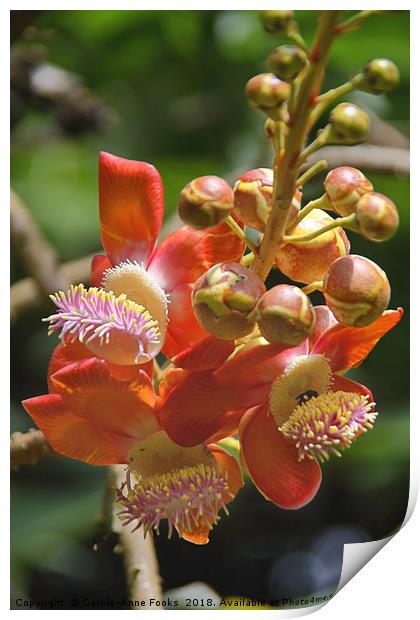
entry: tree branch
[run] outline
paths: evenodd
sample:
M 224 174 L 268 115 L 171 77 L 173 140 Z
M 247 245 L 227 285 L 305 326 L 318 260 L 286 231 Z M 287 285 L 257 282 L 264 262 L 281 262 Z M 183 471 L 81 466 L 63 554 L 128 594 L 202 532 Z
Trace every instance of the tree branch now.
M 27 433 L 16 432 L 12 434 L 10 442 L 10 451 L 11 467 L 14 468 L 23 465 L 33 465 L 40 460 L 54 455 L 55 453 L 48 443 L 44 435 L 40 430 L 30 429 Z
M 161 579 L 152 535 L 147 534 L 145 538 L 142 527 L 133 533 L 128 526 L 123 526 L 118 516 L 120 509 L 119 505 L 115 503 L 114 510 L 113 528 L 119 535 L 123 550 L 130 600 L 135 601 L 145 601 L 145 606 L 132 609 L 150 609 L 156 607 L 156 602 L 162 599 Z M 125 480 L 125 471 L 123 466 L 114 464 L 111 468 L 115 481 L 115 485 L 119 487 Z M 154 598 L 155 603 L 151 602 Z

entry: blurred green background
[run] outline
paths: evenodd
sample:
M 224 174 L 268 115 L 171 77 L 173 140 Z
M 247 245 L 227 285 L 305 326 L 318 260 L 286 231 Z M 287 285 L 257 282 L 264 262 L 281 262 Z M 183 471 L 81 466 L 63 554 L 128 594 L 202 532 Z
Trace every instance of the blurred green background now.
M 252 75 L 265 69 L 265 57 L 280 40 L 263 32 L 255 11 L 12 11 L 12 184 L 64 261 L 100 250 L 97 204 L 97 158 L 99 149 L 155 164 L 164 179 L 166 216 L 175 212 L 178 192 L 192 178 L 206 174 L 218 174 L 232 180 L 247 169 L 271 164 L 262 133 L 263 117 L 248 108 L 243 94 L 244 84 Z M 407 313 L 401 324 L 380 343 L 365 364 L 350 376 L 371 387 L 381 413 L 374 431 L 363 438 L 340 460 L 335 459 L 323 466 L 324 480 L 319 496 L 300 512 L 283 512 L 267 502 L 248 484 L 212 535 L 209 545 L 202 548 L 160 536 L 157 546 L 165 590 L 203 580 L 222 595 L 273 598 L 333 590 L 339 578 L 343 542 L 356 542 L 386 537 L 399 526 L 405 515 L 409 483 L 408 362 L 409 322 Z M 116 540 L 98 533 L 96 524 L 105 474 L 103 470 L 58 457 L 12 474 L 12 600 L 19 596 L 34 598 L 121 595 L 125 592 L 121 558 L 112 551 Z M 356 92 L 348 98 L 383 118 L 407 137 L 409 130 L 409 12 L 373 16 L 362 28 L 335 41 L 325 85 L 328 89 L 343 82 L 374 57 L 390 57 L 398 66 L 402 75 L 399 87 L 388 95 L 373 96 Z M 28 429 L 32 423 L 20 405 L 21 399 L 46 392 L 46 367 L 56 340 L 48 338 L 40 319 L 50 311 L 48 301 L 19 316 L 12 326 L 12 431 Z M 390 196 L 400 210 L 401 228 L 394 240 L 379 246 L 352 235 L 352 250 L 376 261 L 386 270 L 392 286 L 391 308 L 401 305 L 408 311 L 409 253 L 409 182 L 407 177 L 365 171 L 378 190 Z M 80 93 L 78 114 L 57 103 L 57 93 L 44 92 L 53 66 L 78 75 L 73 92 Z M 315 12 L 297 11 L 303 35 L 310 40 L 316 23 Z M 305 189 L 304 202 L 321 194 L 321 178 Z M 12 282 L 25 275 L 17 258 L 12 256 Z M 57 74 L 57 81 L 68 79 L 69 73 Z

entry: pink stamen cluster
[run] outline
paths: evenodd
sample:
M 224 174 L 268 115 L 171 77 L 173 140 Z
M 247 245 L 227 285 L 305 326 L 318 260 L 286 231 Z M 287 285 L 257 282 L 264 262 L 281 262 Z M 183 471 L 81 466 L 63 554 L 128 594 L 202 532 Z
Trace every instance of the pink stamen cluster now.
M 62 291 L 50 296 L 58 310 L 58 312 L 42 320 L 50 323 L 48 333 L 51 334 L 61 330 L 60 337 L 64 343 L 68 335 L 73 343 L 77 339 L 82 343 L 88 344 L 95 339 L 99 339 L 101 345 L 109 343 L 111 331 L 115 331 L 134 336 L 138 342 L 138 351 L 135 362 L 142 356 L 149 358 L 148 349 L 149 345 L 158 343 L 160 335 L 157 323 L 143 306 L 128 299 L 124 293 L 116 297 L 112 291 L 109 292 L 93 287 L 86 290 L 82 283 L 77 286 L 72 285 L 67 294 Z
M 290 417 L 282 426 L 280 430 L 286 437 L 294 442 L 298 450 L 298 457 L 301 461 L 304 457 L 317 458 L 321 461 L 329 460 L 329 452 L 341 457 L 340 451 L 350 446 L 361 433 L 371 429 L 377 416 L 377 412 L 371 411 L 376 403 L 368 402 L 368 396 L 338 391 L 336 392 L 327 392 L 316 396 L 296 407 Z
M 233 497 L 228 488 L 227 475 L 218 473 L 215 468 L 201 463 L 195 466 L 176 469 L 166 474 L 158 475 L 142 480 L 132 487 L 130 483 L 130 473 L 127 477 L 127 481 L 117 492 L 118 501 L 125 508 L 120 514 L 125 525 L 137 520 L 134 531 L 142 526 L 145 534 L 153 530 L 159 533 L 159 526 L 162 519 L 168 519 L 169 531 L 168 536 L 171 537 L 174 526 L 178 532 L 191 532 L 198 527 L 207 527 L 211 530 L 220 518 L 218 513 L 222 507 L 226 513 L 225 500 Z

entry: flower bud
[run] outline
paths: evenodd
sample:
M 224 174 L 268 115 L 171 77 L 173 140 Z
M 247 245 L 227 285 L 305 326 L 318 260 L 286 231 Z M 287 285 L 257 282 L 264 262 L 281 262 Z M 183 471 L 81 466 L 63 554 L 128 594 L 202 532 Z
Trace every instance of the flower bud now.
M 362 142 L 367 136 L 369 128 L 369 119 L 366 113 L 359 106 L 349 103 L 341 103 L 334 108 L 330 115 L 330 125 L 328 129 L 328 143 L 346 144 L 350 145 Z
M 286 34 L 288 26 L 293 19 L 294 15 L 293 11 L 279 10 L 266 10 L 260 12 L 260 18 L 263 26 L 266 32 L 273 34 L 278 34 L 282 35 Z
M 225 180 L 217 176 L 208 175 L 196 178 L 185 186 L 181 191 L 178 205 L 179 215 L 183 222 L 195 229 L 199 230 L 215 226 L 219 224 L 229 216 L 233 208 L 233 190 Z
M 249 104 L 253 107 L 267 113 L 272 113 L 282 104 L 287 100 L 290 92 L 290 85 L 286 82 L 279 80 L 273 73 L 262 73 L 252 78 L 247 82 L 245 90 Z
M 276 256 L 276 261 L 279 268 L 290 279 L 307 284 L 317 280 L 321 280 L 330 266 L 336 259 L 349 253 L 350 244 L 345 232 L 340 226 L 320 235 L 309 241 L 297 243 L 288 243 L 281 247 Z M 327 213 L 318 209 L 313 209 L 293 230 L 291 234 L 297 237 L 306 236 L 330 224 L 334 220 Z
M 360 233 L 365 237 L 373 241 L 381 242 L 390 239 L 397 231 L 399 224 L 399 217 L 397 209 L 394 203 L 386 196 L 377 192 L 370 192 L 363 195 L 359 200 L 356 206 L 356 220 Z
M 356 205 L 360 197 L 367 192 L 373 191 L 373 185 L 361 171 L 355 168 L 348 166 L 341 166 L 330 171 L 326 177 L 324 183 L 325 190 L 330 202 L 334 209 L 339 215 L 344 216 L 349 215 L 355 211 Z
M 262 335 L 270 342 L 279 343 L 286 345 L 295 346 L 304 341 L 310 334 L 313 328 L 315 320 L 315 314 L 309 297 L 296 286 L 281 284 L 272 288 L 261 297 L 256 310 L 257 322 Z
M 305 66 L 307 59 L 306 55 L 303 50 L 296 46 L 292 45 L 283 45 L 274 49 L 269 56 L 267 62 L 268 69 L 279 78 L 287 82 L 293 81 Z
M 361 90 L 377 94 L 387 92 L 396 87 L 399 81 L 399 71 L 396 65 L 391 61 L 387 59 L 374 59 L 367 64 L 363 70 L 364 78 L 362 82 L 359 82 L 357 87 Z
M 273 179 L 273 173 L 272 169 L 264 168 L 258 168 L 247 172 L 240 177 L 234 185 L 234 203 L 235 211 L 238 215 L 245 225 L 249 226 L 263 233 L 271 211 L 272 203 Z M 288 223 L 291 223 L 296 217 L 300 208 L 301 192 L 298 188 L 295 193 L 290 209 L 288 217 Z
M 364 257 L 356 255 L 349 255 L 336 260 L 330 267 L 324 278 L 323 294 L 329 307 L 339 322 L 354 327 L 365 327 L 377 319 L 387 307 L 390 299 L 390 286 L 385 272 L 372 261 Z
M 255 273 L 237 263 L 223 263 L 214 266 L 199 278 L 194 285 L 192 296 L 193 308 L 196 318 L 204 329 L 215 336 L 221 339 L 233 340 L 251 333 L 254 328 L 255 320 L 249 316 L 261 296 L 265 291 L 265 286 Z

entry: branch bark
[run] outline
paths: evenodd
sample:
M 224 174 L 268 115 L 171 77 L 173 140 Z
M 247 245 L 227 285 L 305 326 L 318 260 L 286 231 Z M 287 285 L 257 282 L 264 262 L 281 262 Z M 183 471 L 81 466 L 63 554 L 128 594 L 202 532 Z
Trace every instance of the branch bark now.
M 40 430 L 30 429 L 27 433 L 16 432 L 12 434 L 10 442 L 10 451 L 11 467 L 14 468 L 23 465 L 34 465 L 40 460 L 54 455 L 55 453 L 48 443 L 44 435 Z
M 145 605 L 141 607 L 133 607 L 134 610 L 156 608 L 156 601 L 162 600 L 161 576 L 160 578 L 158 563 L 154 546 L 153 537 L 149 534 L 145 536 L 142 528 L 133 533 L 128 526 L 123 526 L 118 516 L 119 506 L 115 503 L 114 510 L 113 528 L 119 535 L 123 550 L 130 600 L 135 601 L 144 601 Z M 114 476 L 116 486 L 120 486 L 125 480 L 124 466 L 115 465 L 110 467 Z

